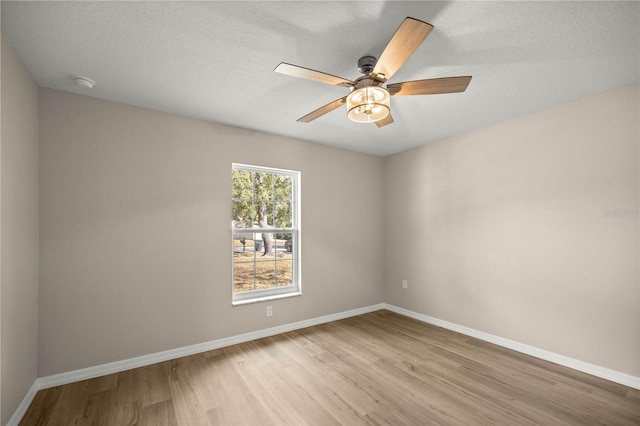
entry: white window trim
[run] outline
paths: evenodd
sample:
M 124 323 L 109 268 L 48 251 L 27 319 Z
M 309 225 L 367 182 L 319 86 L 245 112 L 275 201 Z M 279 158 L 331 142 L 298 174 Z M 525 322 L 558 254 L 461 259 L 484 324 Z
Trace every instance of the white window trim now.
M 235 293 L 233 287 L 234 266 L 233 256 L 234 240 L 233 235 L 239 233 L 263 233 L 264 229 L 257 230 L 253 228 L 235 228 L 231 225 L 231 244 L 232 248 L 231 269 L 231 283 L 232 305 L 235 306 L 277 299 L 299 296 L 302 295 L 301 270 L 301 216 L 300 211 L 301 177 L 301 173 L 297 171 L 235 163 L 232 163 L 232 170 L 239 170 L 281 174 L 290 176 L 292 179 L 292 229 L 270 228 L 268 233 L 273 233 L 284 232 L 293 234 L 292 241 L 292 263 L 293 268 L 292 277 L 293 285 L 289 286 L 270 289 L 248 291 L 248 292 Z

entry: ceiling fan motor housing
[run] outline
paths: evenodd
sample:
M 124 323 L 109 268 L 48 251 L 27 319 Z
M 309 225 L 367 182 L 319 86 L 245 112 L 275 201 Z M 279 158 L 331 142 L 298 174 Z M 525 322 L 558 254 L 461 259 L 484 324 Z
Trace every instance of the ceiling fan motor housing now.
M 373 70 L 377 61 L 377 59 L 373 56 L 368 55 L 361 57 L 358 61 L 358 71 L 366 75 L 369 75 Z

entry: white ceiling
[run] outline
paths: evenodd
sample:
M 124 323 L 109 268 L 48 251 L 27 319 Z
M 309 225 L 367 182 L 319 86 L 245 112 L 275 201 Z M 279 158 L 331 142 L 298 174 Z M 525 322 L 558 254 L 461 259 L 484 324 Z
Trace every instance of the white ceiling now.
M 40 86 L 62 90 L 226 124 L 384 156 L 528 113 L 639 81 L 640 67 L 640 2 L 377 2 L 373 1 L 317 2 L 142 2 L 12 2 L 2 1 L 1 29 Z M 404 18 L 409 16 L 431 23 L 436 29 L 388 83 L 428 78 L 464 75 L 474 76 L 466 92 L 457 94 L 395 97 L 390 101 L 395 122 L 383 128 L 348 121 L 345 106 L 310 123 L 297 123 L 296 119 L 347 93 L 347 89 L 299 79 L 271 72 L 281 61 L 296 64 L 353 80 L 360 76 L 355 62 L 364 54 L 378 56 Z M 87 76 L 97 81 L 93 91 L 75 86 L 71 77 L 75 75 Z

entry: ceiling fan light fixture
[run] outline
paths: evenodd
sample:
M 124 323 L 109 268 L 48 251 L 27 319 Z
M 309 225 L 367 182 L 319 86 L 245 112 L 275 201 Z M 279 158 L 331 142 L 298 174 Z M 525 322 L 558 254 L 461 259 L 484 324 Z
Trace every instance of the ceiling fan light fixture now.
M 369 86 L 353 90 L 347 97 L 347 104 L 348 117 L 351 121 L 369 123 L 384 119 L 390 114 L 390 96 L 387 90 L 378 86 Z

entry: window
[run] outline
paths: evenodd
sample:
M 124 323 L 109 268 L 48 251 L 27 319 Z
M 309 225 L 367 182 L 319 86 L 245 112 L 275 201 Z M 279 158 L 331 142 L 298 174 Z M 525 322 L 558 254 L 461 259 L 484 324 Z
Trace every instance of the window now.
M 300 209 L 299 200 L 300 172 L 236 164 L 232 165 L 232 213 L 233 303 L 237 304 L 274 298 L 300 295 L 300 236 L 299 221 Z

